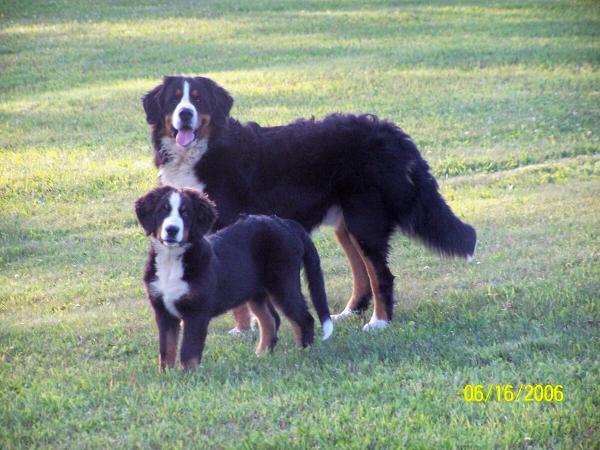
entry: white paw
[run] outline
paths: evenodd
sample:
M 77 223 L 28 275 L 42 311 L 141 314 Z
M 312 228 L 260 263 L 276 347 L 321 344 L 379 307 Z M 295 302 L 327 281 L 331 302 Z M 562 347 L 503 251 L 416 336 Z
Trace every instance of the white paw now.
M 374 317 L 372 317 L 370 321 L 363 327 L 363 331 L 368 332 L 375 330 L 380 329 L 386 328 L 388 326 L 389 322 L 385 320 L 381 320 Z
M 334 322 L 336 321 L 343 320 L 350 317 L 354 314 L 353 311 L 347 308 L 341 312 L 341 313 L 333 315 L 331 317 Z
M 329 319 L 322 324 L 323 337 L 322 340 L 324 340 L 328 339 L 331 335 L 333 331 L 333 322 Z

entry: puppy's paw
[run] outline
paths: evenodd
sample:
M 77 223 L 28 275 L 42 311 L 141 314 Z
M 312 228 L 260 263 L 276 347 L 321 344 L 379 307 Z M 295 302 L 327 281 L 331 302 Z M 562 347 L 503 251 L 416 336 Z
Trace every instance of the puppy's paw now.
M 195 357 L 191 358 L 181 362 L 182 369 L 186 371 L 191 371 L 195 369 L 199 366 L 200 360 L 198 357 Z

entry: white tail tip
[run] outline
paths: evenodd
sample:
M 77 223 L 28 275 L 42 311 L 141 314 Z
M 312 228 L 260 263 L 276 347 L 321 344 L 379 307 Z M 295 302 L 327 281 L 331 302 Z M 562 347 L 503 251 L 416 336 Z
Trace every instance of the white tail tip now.
M 476 255 L 477 245 L 478 242 L 476 241 L 474 249 L 472 254 L 467 256 L 467 262 L 473 262 L 474 259 Z
M 323 336 L 322 340 L 324 340 L 328 339 L 331 335 L 333 331 L 333 323 L 331 319 L 327 319 L 322 325 Z

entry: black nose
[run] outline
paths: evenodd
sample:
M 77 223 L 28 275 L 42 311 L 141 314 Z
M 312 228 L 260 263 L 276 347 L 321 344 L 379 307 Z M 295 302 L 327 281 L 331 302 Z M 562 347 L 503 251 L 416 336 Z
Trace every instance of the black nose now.
M 176 236 L 179 230 L 180 229 L 176 226 L 170 225 L 172 226 L 168 226 L 165 230 L 168 237 L 172 238 Z
M 185 108 L 179 112 L 180 119 L 184 121 L 184 122 L 188 122 L 192 119 L 193 115 L 193 111 L 191 109 Z

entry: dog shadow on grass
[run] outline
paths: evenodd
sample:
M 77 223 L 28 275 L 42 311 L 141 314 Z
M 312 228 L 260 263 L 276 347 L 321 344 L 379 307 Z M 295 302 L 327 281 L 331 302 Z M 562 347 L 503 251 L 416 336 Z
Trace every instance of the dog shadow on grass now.
M 558 324 L 545 320 L 533 321 L 527 316 L 489 312 L 486 308 L 485 294 L 471 296 L 459 310 L 452 305 L 431 305 L 409 311 L 399 311 L 389 328 L 368 333 L 361 330 L 369 315 L 358 316 L 336 323 L 333 335 L 326 341 L 319 341 L 320 328 L 316 327 L 316 340 L 312 347 L 300 350 L 295 349 L 290 328 L 284 323 L 280 331 L 280 342 L 271 354 L 255 357 L 253 353 L 258 337 L 257 332 L 241 339 L 228 336 L 225 331 L 214 332 L 205 350 L 202 366 L 191 376 L 226 382 L 236 379 L 252 379 L 305 373 L 317 378 L 318 374 L 374 371 L 379 367 L 399 368 L 424 367 L 443 367 L 447 370 L 454 371 L 500 365 L 515 367 L 531 365 L 533 359 L 572 358 L 565 343 L 570 337 L 567 317 Z M 571 326 L 572 333 L 582 333 L 581 327 Z

